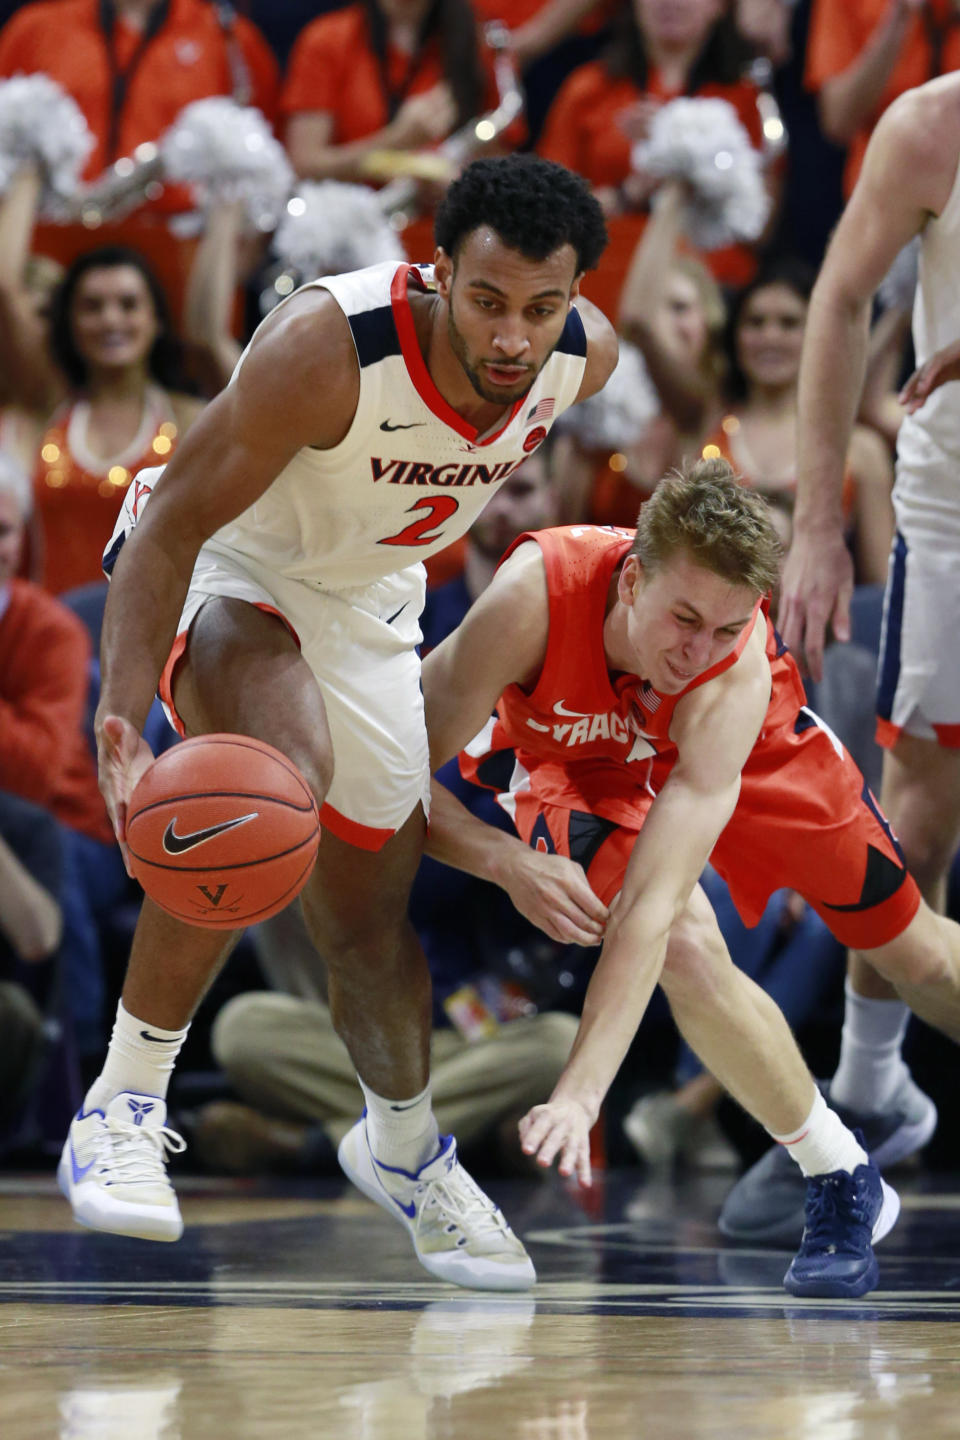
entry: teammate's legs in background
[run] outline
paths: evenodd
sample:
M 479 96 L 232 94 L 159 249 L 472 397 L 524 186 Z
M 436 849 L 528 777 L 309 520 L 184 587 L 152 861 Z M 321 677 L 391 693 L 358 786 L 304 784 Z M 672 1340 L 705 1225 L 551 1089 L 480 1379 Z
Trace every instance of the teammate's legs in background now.
M 914 1083 L 900 1053 L 910 1011 L 895 989 L 863 957 L 852 951 L 848 965 L 846 1003 L 839 1064 L 829 1092 L 836 1103 L 864 1116 L 883 1114 L 901 1117 L 897 1130 L 887 1140 L 887 1164 L 903 1158 L 928 1140 L 936 1123 L 936 1108 Z M 882 806 L 903 849 L 906 862 L 928 905 L 939 915 L 945 911 L 947 873 L 960 840 L 960 751 L 943 747 L 935 742 L 903 734 L 884 756 Z

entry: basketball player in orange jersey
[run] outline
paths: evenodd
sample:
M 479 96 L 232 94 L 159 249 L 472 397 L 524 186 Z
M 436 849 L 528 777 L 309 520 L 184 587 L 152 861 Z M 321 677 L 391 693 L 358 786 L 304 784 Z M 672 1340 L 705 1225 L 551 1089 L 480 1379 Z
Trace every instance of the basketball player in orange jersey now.
M 152 757 L 140 733 L 157 681 L 170 716 L 184 733 L 240 732 L 274 744 L 300 768 L 321 803 L 322 853 L 302 897 L 308 925 L 328 970 L 331 1013 L 356 1066 L 366 1098 L 365 1114 L 339 1147 L 348 1177 L 409 1229 L 420 1261 L 437 1277 L 480 1288 L 524 1289 L 536 1278 L 529 1257 L 496 1208 L 459 1165 L 453 1137 L 438 1137 L 427 1075 L 431 993 L 426 963 L 406 916 L 407 896 L 423 846 L 431 777 L 416 649 L 424 590 L 423 560 L 464 533 L 490 493 L 543 441 L 558 413 L 603 385 L 616 360 L 616 337 L 600 313 L 577 298 L 580 276 L 598 262 L 606 238 L 600 211 L 578 176 L 528 155 L 474 162 L 450 188 L 437 216 L 435 266 L 383 265 L 313 282 L 264 320 L 224 392 L 210 405 L 164 472 L 138 477 L 104 562 L 113 572 L 103 631 L 103 693 L 96 721 L 103 792 L 122 843 L 127 799 Z M 71 1127 L 58 1174 L 79 1221 L 98 1229 L 175 1240 L 183 1227 L 164 1161 L 183 1142 L 165 1126 L 165 1086 L 191 1016 L 224 957 L 223 935 L 176 922 L 147 900 L 143 905 L 107 1061 Z M 605 909 L 584 885 L 583 940 L 596 940 Z
M 744 922 L 757 923 L 774 889 L 797 889 L 840 940 L 859 950 L 927 1019 L 959 1034 L 960 928 L 927 908 L 859 771 L 834 735 L 807 708 L 799 674 L 766 616 L 763 598 L 778 578 L 778 543 L 764 500 L 737 483 L 726 461 L 700 461 L 689 474 L 665 478 L 641 511 L 636 532 L 578 525 L 521 538 L 459 628 L 425 660 L 423 678 L 434 765 L 460 751 L 465 774 L 495 788 L 526 844 L 581 862 L 593 890 L 612 910 L 572 1054 L 548 1104 L 536 1107 L 520 1122 L 524 1150 L 590 1183 L 588 1134 L 657 983 L 662 983 L 682 1033 L 710 1070 L 792 1155 L 806 1176 L 806 1232 L 784 1283 L 796 1294 L 858 1295 L 877 1282 L 871 1241 L 887 1233 L 898 1204 L 860 1144 L 816 1090 L 782 1016 L 767 996 L 732 965 L 697 880 L 708 859 L 725 878 Z M 501 883 L 507 867 L 524 867 L 523 845 L 463 814 L 456 799 L 437 789 L 428 848 L 437 858 Z M 546 928 L 564 925 L 553 896 L 527 911 Z
M 883 114 L 870 139 L 859 178 L 836 230 L 811 299 L 799 379 L 797 494 L 793 543 L 785 565 L 779 618 L 785 641 L 819 679 L 827 625 L 838 641 L 849 640 L 852 567 L 842 530 L 841 503 L 844 463 L 865 374 L 867 337 L 874 293 L 901 248 L 918 238 L 919 278 L 913 314 L 913 343 L 920 369 L 960 332 L 960 74 L 950 73 L 901 95 Z M 947 873 L 960 841 L 960 667 L 957 663 L 957 608 L 960 603 L 960 386 L 951 382 L 929 394 L 921 386 L 898 431 L 894 502 L 896 528 L 888 570 L 877 692 L 877 740 L 884 748 L 881 799 L 924 897 L 935 910 L 945 908 Z M 908 1016 L 894 989 L 854 953 L 849 961 L 839 1063 L 829 1088 L 831 1102 L 857 1113 L 871 1148 L 888 1163 L 923 1146 L 936 1128 L 936 1107 L 915 1083 L 900 1053 Z M 721 1228 L 748 1241 L 797 1228 L 799 1207 L 794 1180 L 773 1150 L 745 1175 L 725 1205 Z

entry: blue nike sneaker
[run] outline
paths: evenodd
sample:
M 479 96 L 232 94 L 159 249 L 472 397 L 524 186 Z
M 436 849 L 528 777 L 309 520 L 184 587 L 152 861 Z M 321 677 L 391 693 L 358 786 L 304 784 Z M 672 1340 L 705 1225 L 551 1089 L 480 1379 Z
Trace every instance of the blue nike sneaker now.
M 806 1183 L 802 1173 L 785 1146 L 775 1144 L 739 1179 L 725 1199 L 718 1220 L 719 1230 L 727 1237 L 743 1244 L 780 1246 L 788 1249 L 798 1244 L 804 1227 Z M 937 1124 L 937 1107 L 907 1073 L 885 1110 L 872 1115 L 861 1115 L 831 1101 L 829 1083 L 818 1082 L 825 1098 L 850 1130 L 863 1132 L 865 1149 L 874 1163 L 885 1170 L 921 1149 L 931 1139 Z
M 802 1243 L 784 1278 L 784 1288 L 793 1295 L 827 1298 L 858 1298 L 877 1286 L 879 1270 L 872 1246 L 891 1230 L 899 1215 L 900 1203 L 897 1193 L 883 1180 L 875 1164 L 860 1164 L 852 1174 L 842 1170 L 808 1178 Z

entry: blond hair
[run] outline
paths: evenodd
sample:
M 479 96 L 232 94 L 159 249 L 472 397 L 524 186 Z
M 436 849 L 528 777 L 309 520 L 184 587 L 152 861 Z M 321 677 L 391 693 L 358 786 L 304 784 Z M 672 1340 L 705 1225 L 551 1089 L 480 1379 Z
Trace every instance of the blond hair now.
M 669 562 L 677 552 L 684 551 L 697 563 L 731 584 L 747 587 L 762 595 L 770 592 L 778 581 L 782 547 L 765 498 L 740 484 L 730 464 L 724 459 L 702 459 L 663 478 L 640 510 L 635 540 L 630 553 L 638 557 L 645 571 L 652 574 Z

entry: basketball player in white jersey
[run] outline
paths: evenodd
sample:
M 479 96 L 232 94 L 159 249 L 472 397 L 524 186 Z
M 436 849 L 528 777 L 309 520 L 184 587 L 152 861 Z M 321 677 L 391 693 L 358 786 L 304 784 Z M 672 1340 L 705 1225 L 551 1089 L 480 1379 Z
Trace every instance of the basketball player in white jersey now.
M 827 624 L 839 641 L 849 639 L 853 565 L 844 541 L 841 502 L 844 462 L 863 382 L 872 296 L 896 255 L 915 235 L 920 237 L 919 282 L 913 311 L 913 338 L 919 367 L 960 333 L 960 74 L 952 73 L 905 93 L 886 110 L 871 139 L 861 175 L 834 235 L 811 301 L 800 374 L 798 487 L 792 548 L 785 564 L 779 624 L 784 639 L 820 679 Z M 889 567 L 879 670 L 877 739 L 885 748 L 881 800 L 924 897 L 937 911 L 944 908 L 946 877 L 960 834 L 960 384 L 947 383 L 904 419 L 898 437 L 894 500 L 897 527 Z M 889 1165 L 925 1144 L 936 1126 L 936 1108 L 914 1082 L 899 1052 L 909 1013 L 896 994 L 857 953 L 851 953 L 839 1067 L 830 1086 L 831 1103 L 864 1132 L 868 1147 L 881 1165 Z M 787 1240 L 802 1228 L 802 1194 L 775 1151 L 768 1153 L 734 1189 L 721 1216 L 721 1227 L 738 1238 Z
M 606 238 L 601 213 L 585 184 L 565 169 L 528 155 L 474 162 L 451 187 L 437 217 L 435 266 L 384 265 L 308 284 L 262 323 L 224 392 L 209 406 L 167 468 L 138 476 L 104 560 L 113 577 L 102 631 L 103 691 L 96 722 L 102 790 L 122 844 L 128 796 L 152 757 L 139 732 L 156 688 L 181 733 L 238 732 L 261 738 L 293 759 L 316 791 L 324 831 L 320 859 L 301 897 L 311 934 L 327 967 L 331 1013 L 358 1071 L 367 1105 L 339 1151 L 346 1174 L 408 1229 L 421 1262 L 437 1277 L 480 1289 L 525 1289 L 536 1279 L 529 1258 L 499 1212 L 458 1163 L 454 1138 L 438 1136 L 429 1090 L 430 983 L 425 959 L 406 916 L 407 896 L 422 851 L 430 778 L 417 652 L 426 558 L 464 533 L 496 486 L 542 442 L 560 411 L 602 387 L 616 360 L 616 338 L 606 318 L 578 296 L 579 277 L 598 262 Z M 58 1174 L 78 1220 L 93 1228 L 163 1240 L 177 1239 L 183 1226 L 164 1160 L 183 1143 L 164 1123 L 167 1082 L 191 1016 L 226 954 L 222 933 L 184 925 L 144 901 L 106 1063 L 71 1127 Z M 600 935 L 606 912 L 582 880 L 584 944 Z

